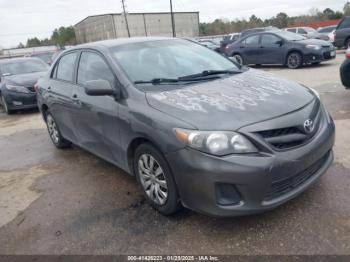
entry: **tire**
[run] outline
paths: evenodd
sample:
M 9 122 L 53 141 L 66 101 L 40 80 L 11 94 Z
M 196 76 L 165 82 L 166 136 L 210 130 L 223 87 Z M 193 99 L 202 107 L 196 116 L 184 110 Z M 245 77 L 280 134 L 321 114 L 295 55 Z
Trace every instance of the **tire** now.
M 63 138 L 63 137 L 60 132 L 57 124 L 49 110 L 47 110 L 46 113 L 46 122 L 49 135 L 53 143 L 57 148 L 62 149 L 71 147 L 71 142 Z
M 152 207 L 159 211 L 162 215 L 171 215 L 178 211 L 181 207 L 175 181 L 171 172 L 170 168 L 162 154 L 153 146 L 149 143 L 142 144 L 136 149 L 133 162 L 135 175 L 138 183 L 144 195 Z
M 302 66 L 303 62 L 303 60 L 302 55 L 298 52 L 292 52 L 287 56 L 286 63 L 287 67 L 291 69 L 296 69 Z
M 244 65 L 244 61 L 243 57 L 239 54 L 233 54 L 232 57 L 236 59 L 237 63 L 241 64 L 239 65 Z
M 4 97 L 2 95 L 1 98 L 1 102 L 4 109 L 5 113 L 9 115 L 13 113 L 13 111 L 8 108 L 8 105 Z
M 349 38 L 347 39 L 346 39 L 344 48 L 347 49 L 349 47 L 350 43 L 350 38 Z

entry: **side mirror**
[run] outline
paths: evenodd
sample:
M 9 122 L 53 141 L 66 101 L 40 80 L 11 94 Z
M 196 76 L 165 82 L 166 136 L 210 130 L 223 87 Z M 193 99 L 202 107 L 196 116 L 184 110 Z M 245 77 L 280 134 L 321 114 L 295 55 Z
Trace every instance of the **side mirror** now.
M 94 96 L 103 96 L 114 95 L 117 93 L 116 92 L 108 81 L 104 80 L 100 79 L 102 80 L 95 80 L 87 81 L 85 85 L 85 92 L 87 95 Z
M 282 46 L 283 45 L 283 41 L 282 40 L 278 40 L 277 42 L 276 40 L 276 45 Z

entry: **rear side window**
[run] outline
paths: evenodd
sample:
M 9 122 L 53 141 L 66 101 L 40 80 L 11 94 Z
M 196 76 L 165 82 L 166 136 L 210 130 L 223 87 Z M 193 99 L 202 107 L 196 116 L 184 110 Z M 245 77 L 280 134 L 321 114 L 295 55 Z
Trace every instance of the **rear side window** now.
M 244 41 L 245 45 L 249 46 L 253 46 L 258 45 L 259 41 L 260 35 L 253 35 L 255 36 L 251 36 L 245 39 Z
M 77 80 L 78 84 L 85 85 L 87 81 L 96 80 L 107 80 L 113 87 L 115 84 L 115 78 L 112 72 L 107 64 L 103 58 L 99 55 L 95 53 L 91 52 L 83 52 L 81 56 L 79 64 Z
M 340 24 L 338 29 L 340 29 L 349 28 L 350 26 L 350 19 L 349 18 L 345 18 L 341 23 L 342 24 Z
M 72 82 L 73 82 L 74 72 L 75 68 L 75 64 L 78 53 L 76 52 L 72 53 L 70 53 L 61 57 L 57 65 L 54 70 L 57 72 L 54 72 L 56 79 L 61 80 Z
M 288 32 L 291 32 L 296 33 L 296 28 L 290 28 L 292 29 L 287 29 Z

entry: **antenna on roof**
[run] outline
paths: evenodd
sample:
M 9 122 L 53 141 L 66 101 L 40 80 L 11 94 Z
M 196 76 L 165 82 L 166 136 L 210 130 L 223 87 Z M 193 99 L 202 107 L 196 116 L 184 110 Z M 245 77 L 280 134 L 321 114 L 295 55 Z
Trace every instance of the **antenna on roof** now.
M 128 24 L 127 15 L 125 7 L 125 0 L 121 0 L 122 4 L 123 11 L 124 17 L 126 23 L 126 27 L 128 35 L 129 38 L 130 36 L 129 26 Z

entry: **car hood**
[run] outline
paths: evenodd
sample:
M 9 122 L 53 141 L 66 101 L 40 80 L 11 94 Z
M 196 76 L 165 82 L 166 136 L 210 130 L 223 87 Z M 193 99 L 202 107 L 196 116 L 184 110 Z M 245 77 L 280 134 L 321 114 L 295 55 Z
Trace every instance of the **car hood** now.
M 146 92 L 146 98 L 150 106 L 171 116 L 182 120 L 201 130 L 229 130 L 233 131 L 245 126 L 262 121 L 280 116 L 302 108 L 314 99 L 314 95 L 306 88 L 296 83 L 259 70 L 250 69 L 242 73 L 217 80 L 184 86 L 181 87 L 172 85 L 157 85 L 158 90 L 154 90 Z
M 34 73 L 24 74 L 16 75 L 4 76 L 5 83 L 16 85 L 24 86 L 28 87 L 29 86 L 34 86 L 34 85 L 38 80 L 38 79 L 46 74 L 46 72 L 36 72 Z
M 307 40 L 302 40 L 297 42 L 300 43 L 304 45 L 312 45 L 329 46 L 330 48 L 331 44 L 330 43 L 324 40 L 316 39 L 305 39 Z

